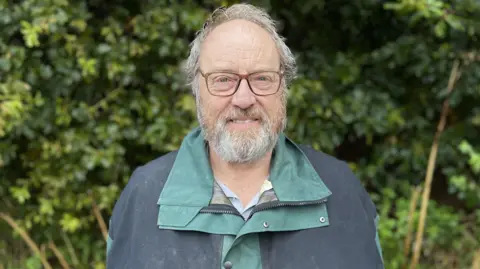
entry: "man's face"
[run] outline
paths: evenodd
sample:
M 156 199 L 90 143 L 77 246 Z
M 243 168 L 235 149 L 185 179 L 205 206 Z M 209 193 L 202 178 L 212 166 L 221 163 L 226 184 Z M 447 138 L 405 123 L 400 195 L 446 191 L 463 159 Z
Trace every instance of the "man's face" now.
M 197 113 L 200 124 L 211 147 L 224 160 L 231 163 L 245 163 L 255 161 L 265 156 L 268 151 L 272 150 L 277 141 L 279 133 L 286 127 L 286 101 L 284 95 L 284 83 L 280 83 L 280 88 L 275 94 L 267 96 L 258 96 L 253 93 L 245 79 L 241 81 L 235 94 L 231 96 L 214 96 L 209 92 L 205 78 L 199 75 L 199 91 L 197 95 Z M 202 72 L 207 73 L 225 71 L 241 74 L 248 74 L 260 71 L 280 71 L 280 58 L 275 44 L 267 32 L 257 25 L 253 23 L 241 20 L 235 20 L 220 25 L 210 33 L 203 44 L 200 60 L 200 67 Z M 264 81 L 263 77 L 258 79 Z

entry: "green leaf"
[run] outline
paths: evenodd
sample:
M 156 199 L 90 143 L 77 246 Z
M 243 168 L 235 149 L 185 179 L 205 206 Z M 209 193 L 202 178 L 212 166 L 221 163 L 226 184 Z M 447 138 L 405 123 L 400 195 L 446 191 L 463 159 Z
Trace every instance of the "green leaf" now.
M 463 153 L 466 154 L 472 154 L 473 150 L 472 146 L 466 141 L 464 139 L 459 146 L 459 150 Z
M 12 187 L 11 186 L 10 191 L 14 199 L 15 198 L 20 204 L 24 204 L 27 200 L 31 198 L 30 192 L 26 186 L 22 187 Z
M 3 71 L 9 71 L 9 70 L 11 67 L 11 62 L 6 58 L 2 58 L 4 59 L 0 59 L 0 70 Z
M 384 7 L 385 10 L 401 10 L 404 6 L 405 5 L 401 3 L 397 3 L 389 2 L 388 3 L 384 3 L 383 7 Z
M 444 20 L 440 21 L 436 24 L 434 29 L 436 36 L 440 38 L 444 38 L 446 33 L 447 26 Z
M 445 18 L 445 20 L 448 24 L 451 27 L 456 30 L 463 31 L 465 31 L 465 28 L 461 22 L 456 16 L 450 15 Z
M 72 233 L 76 231 L 80 228 L 81 223 L 79 219 L 75 217 L 68 213 L 64 213 L 62 218 L 60 222 L 60 226 L 61 225 L 63 230 L 67 232 L 71 232 Z
M 190 94 L 185 94 L 179 99 L 178 104 L 178 105 L 181 109 L 191 112 L 194 116 L 196 113 L 196 105 L 194 97 Z
M 70 22 L 70 25 L 75 28 L 80 32 L 84 32 L 87 27 L 87 24 L 85 20 L 79 19 L 77 19 Z
M 32 48 L 40 45 L 39 38 L 39 33 L 41 30 L 39 26 L 32 26 L 29 22 L 25 21 L 21 21 L 21 28 L 22 26 L 21 32 L 25 41 L 27 47 Z

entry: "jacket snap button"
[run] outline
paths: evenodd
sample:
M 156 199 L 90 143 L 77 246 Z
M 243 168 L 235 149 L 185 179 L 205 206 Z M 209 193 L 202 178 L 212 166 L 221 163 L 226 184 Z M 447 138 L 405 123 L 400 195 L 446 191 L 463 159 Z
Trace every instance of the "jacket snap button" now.
M 268 226 L 270 225 L 266 222 L 263 222 L 263 226 L 266 228 L 270 227 Z
M 326 221 L 325 217 L 320 217 L 320 219 L 319 219 L 321 223 L 324 223 Z
M 232 269 L 233 265 L 232 262 L 228 261 L 227 260 L 224 264 L 224 268 L 227 269 Z

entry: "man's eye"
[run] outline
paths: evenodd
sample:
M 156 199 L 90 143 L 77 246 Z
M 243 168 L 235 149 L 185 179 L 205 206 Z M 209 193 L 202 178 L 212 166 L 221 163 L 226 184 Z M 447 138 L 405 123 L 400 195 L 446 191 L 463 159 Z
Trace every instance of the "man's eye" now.
M 212 82 L 215 83 L 230 83 L 235 81 L 235 78 L 234 78 L 230 76 L 217 76 L 213 78 L 212 77 Z
M 227 77 L 220 77 L 215 81 L 220 82 L 227 82 L 231 81 L 231 78 Z
M 273 80 L 269 77 L 267 76 L 266 76 L 259 76 L 255 78 L 255 80 L 263 82 L 268 82 Z

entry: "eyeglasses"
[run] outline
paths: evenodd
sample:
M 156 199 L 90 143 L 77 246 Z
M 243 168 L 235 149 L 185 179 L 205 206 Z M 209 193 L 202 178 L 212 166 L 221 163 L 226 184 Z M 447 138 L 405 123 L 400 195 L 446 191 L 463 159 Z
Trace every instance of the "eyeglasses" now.
M 200 69 L 200 73 L 205 79 L 207 89 L 211 95 L 225 97 L 230 96 L 236 93 L 242 80 L 245 78 L 250 89 L 255 95 L 264 96 L 272 95 L 278 92 L 281 84 L 281 80 L 283 76 L 283 72 L 271 71 L 263 71 L 242 75 L 230 72 L 217 72 L 203 73 Z

